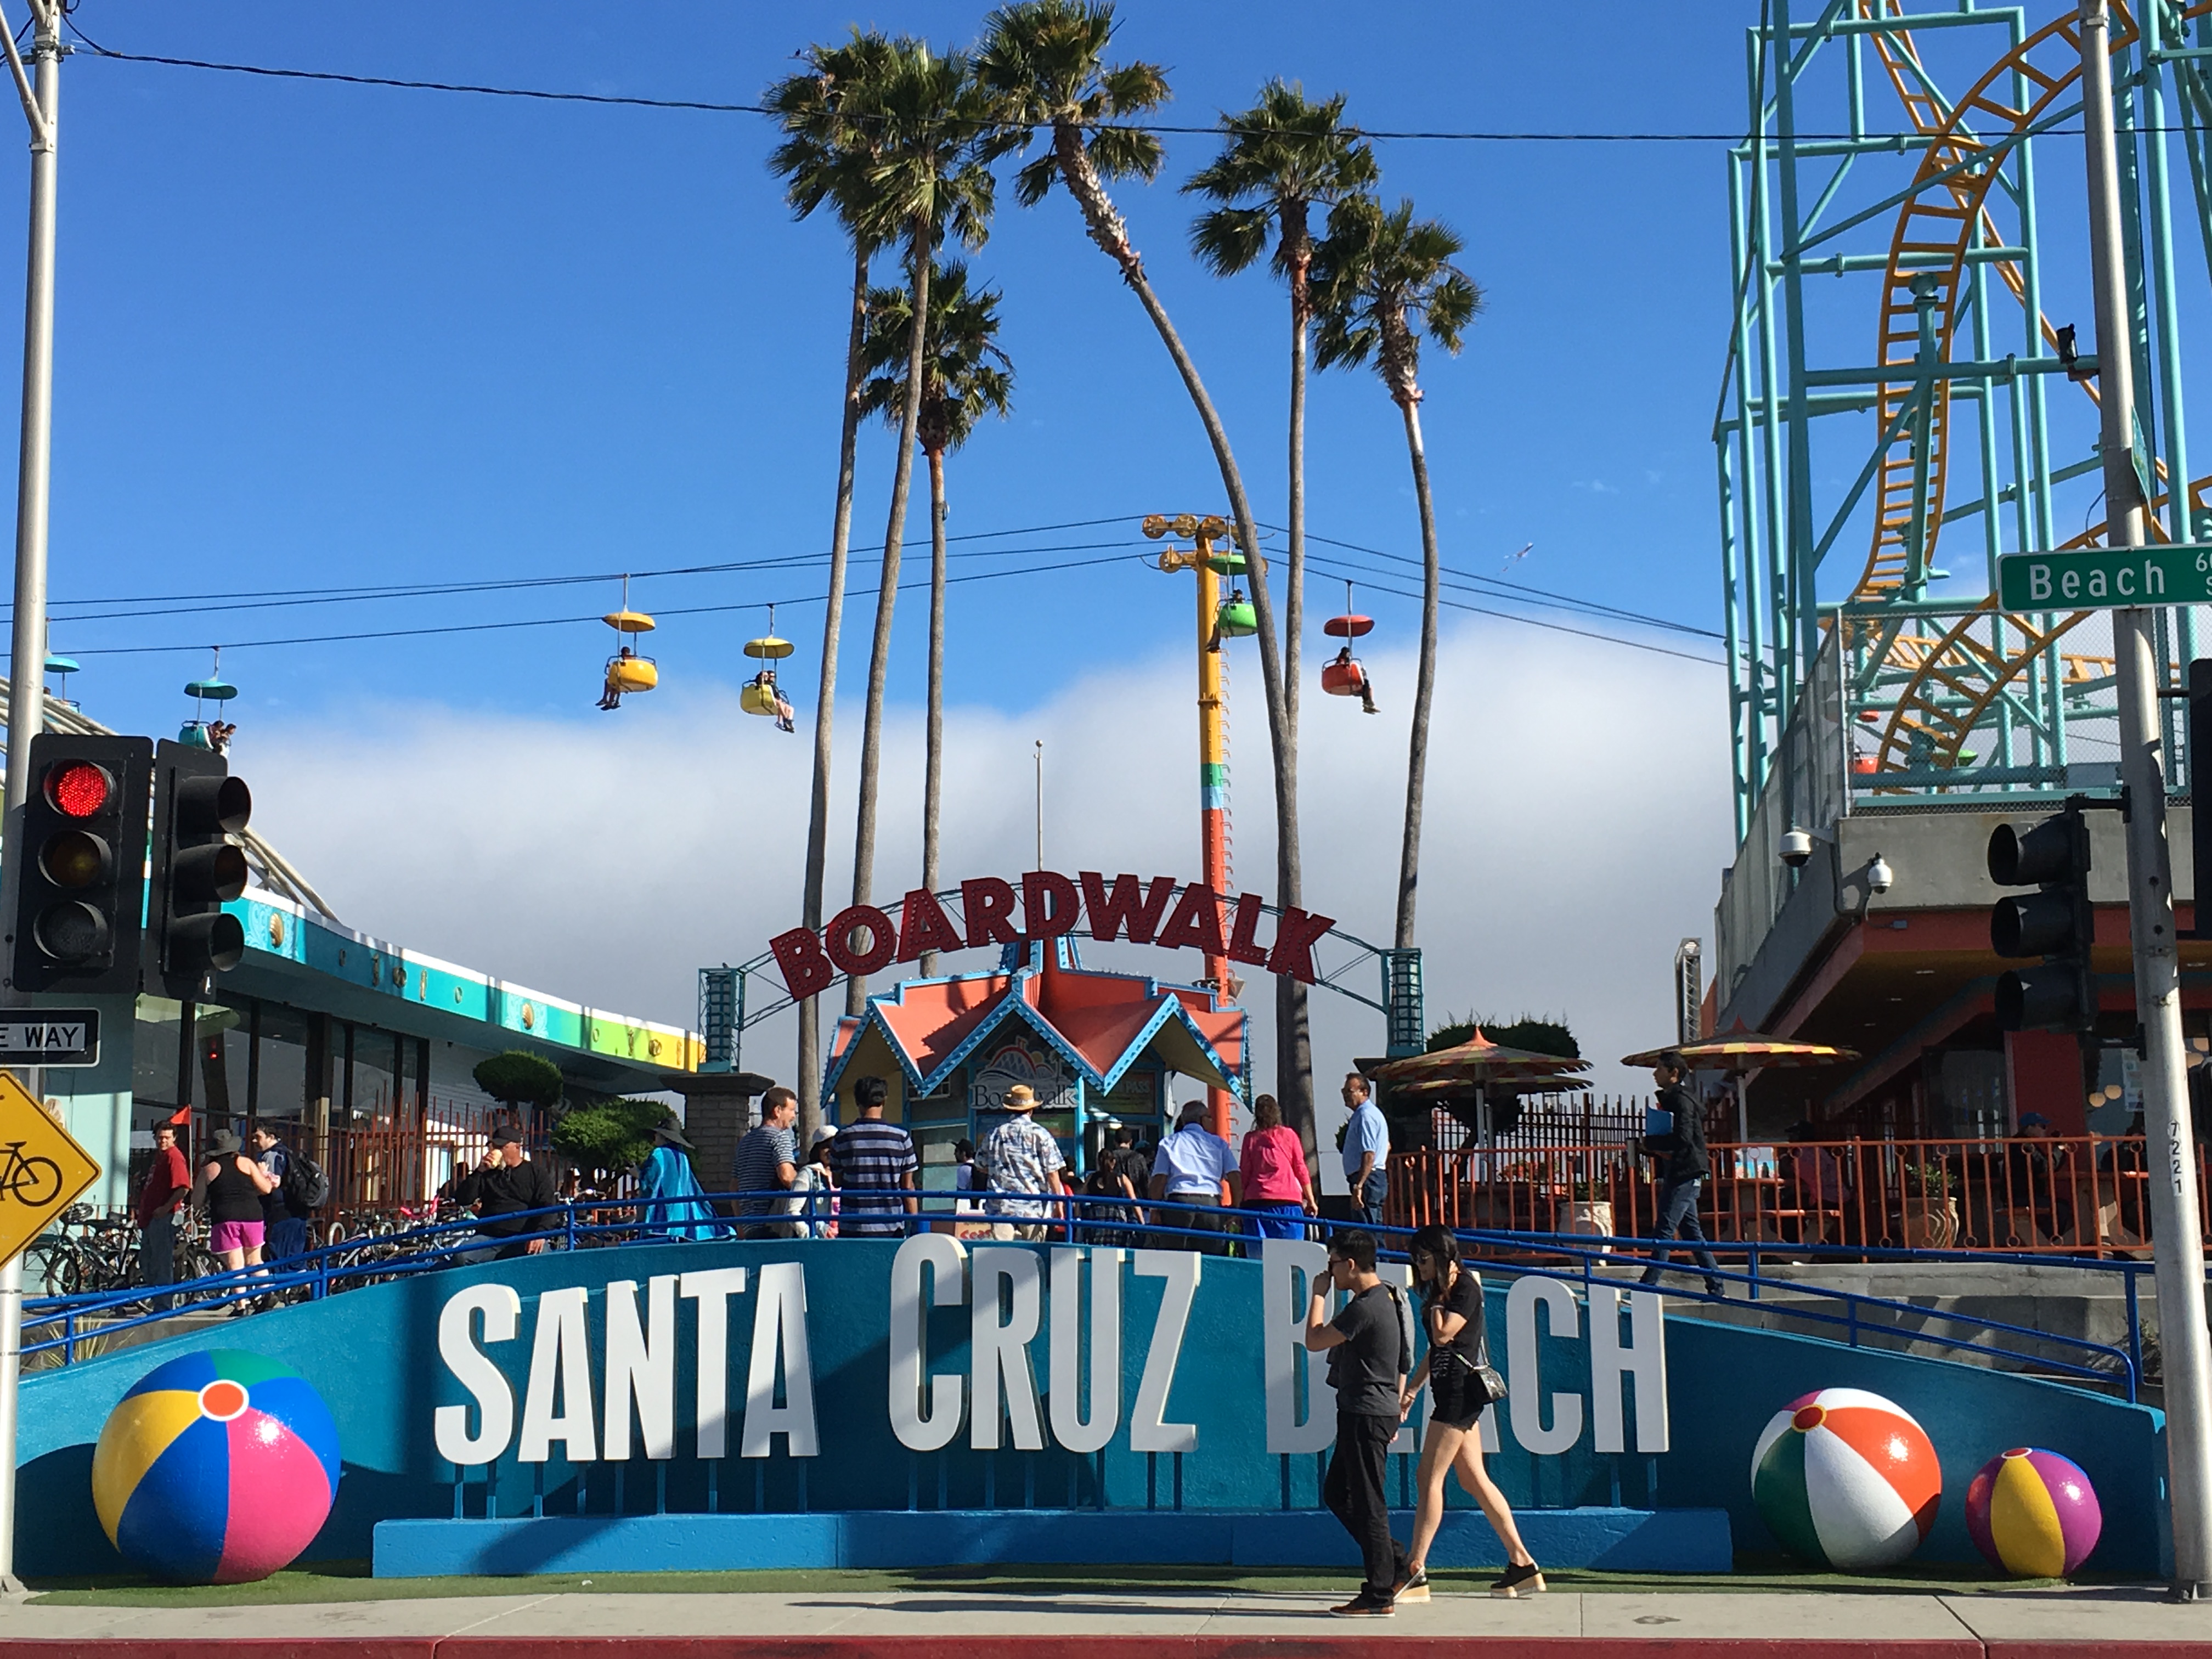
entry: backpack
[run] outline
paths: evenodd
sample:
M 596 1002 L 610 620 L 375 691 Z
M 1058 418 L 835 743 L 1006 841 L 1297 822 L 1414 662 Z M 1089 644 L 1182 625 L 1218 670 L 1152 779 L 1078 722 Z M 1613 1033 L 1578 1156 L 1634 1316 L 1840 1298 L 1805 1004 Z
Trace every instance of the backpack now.
M 287 1209 L 297 1215 L 304 1215 L 328 1203 L 331 1189 L 328 1177 L 317 1164 L 296 1150 L 290 1154 L 280 1189 Z

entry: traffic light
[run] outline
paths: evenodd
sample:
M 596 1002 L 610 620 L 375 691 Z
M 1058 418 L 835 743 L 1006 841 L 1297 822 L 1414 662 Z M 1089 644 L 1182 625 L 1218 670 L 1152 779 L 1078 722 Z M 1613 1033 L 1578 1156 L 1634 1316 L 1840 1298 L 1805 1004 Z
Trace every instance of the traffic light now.
M 1990 940 L 1996 955 L 2010 958 L 2041 957 L 2040 966 L 2007 971 L 1997 979 L 1995 994 L 1996 1022 L 2002 1030 L 2042 1030 L 2088 1033 L 2094 1030 L 2099 1005 L 2091 959 L 2095 921 L 2088 890 L 2091 845 L 2087 817 L 2079 801 L 2069 801 L 2064 811 L 2021 832 L 2007 824 L 1992 832 L 1986 854 L 1990 878 L 1997 886 L 2038 886 L 2034 893 L 2006 896 L 1996 902 L 1990 913 Z
M 244 892 L 249 877 L 245 853 L 228 838 L 244 830 L 251 815 L 251 793 L 243 780 L 228 775 L 227 761 L 211 751 L 163 739 L 154 756 L 153 818 L 146 937 L 146 982 L 181 1000 L 198 997 L 210 973 L 229 970 L 242 958 L 245 945 L 244 926 L 221 907 Z
M 31 793 L 24 811 L 12 933 L 12 984 L 15 989 L 134 992 L 137 990 L 151 744 L 143 738 L 40 733 L 30 739 Z

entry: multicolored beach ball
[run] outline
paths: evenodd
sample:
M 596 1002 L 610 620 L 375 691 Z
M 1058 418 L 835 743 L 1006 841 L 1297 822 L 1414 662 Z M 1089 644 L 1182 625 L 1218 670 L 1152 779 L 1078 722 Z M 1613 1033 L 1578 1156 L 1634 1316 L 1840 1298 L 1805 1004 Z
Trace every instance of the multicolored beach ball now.
M 142 1568 L 173 1583 L 229 1584 L 261 1579 L 293 1561 L 313 1540 L 330 1512 L 341 1473 L 337 1431 L 327 1406 L 305 1378 L 288 1366 L 252 1352 L 210 1349 L 173 1359 L 145 1376 L 111 1412 L 97 1443 L 92 1469 L 93 1496 L 100 1522 L 118 1552 Z
M 2014 1577 L 2053 1578 L 2071 1576 L 2093 1553 L 2101 1532 L 2101 1508 L 2092 1485 L 2081 1468 L 2063 1455 L 2039 1449 L 2022 1448 L 2006 1451 L 1984 1467 L 1970 1483 L 1966 1499 L 1966 1521 L 1972 1540 L 1993 1566 Z
M 1795 1400 L 1778 1412 L 1758 1438 L 1752 1462 L 1753 1495 L 1762 1520 L 1787 1550 L 1807 1561 L 1831 1569 L 1861 1570 L 1893 1566 L 1909 1557 L 1929 1532 L 1937 1511 L 1942 1486 L 1939 1462 L 1929 1438 L 1913 1418 L 1885 1397 L 1855 1389 L 1826 1389 Z

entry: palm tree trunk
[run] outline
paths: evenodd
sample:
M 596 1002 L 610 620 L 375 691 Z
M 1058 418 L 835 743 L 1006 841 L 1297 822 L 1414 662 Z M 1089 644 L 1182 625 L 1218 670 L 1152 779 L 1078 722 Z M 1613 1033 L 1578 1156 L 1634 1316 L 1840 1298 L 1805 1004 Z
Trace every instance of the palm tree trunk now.
M 1285 585 L 1283 651 L 1284 726 L 1293 757 L 1297 748 L 1302 678 L 1303 587 L 1305 555 L 1304 460 L 1309 321 L 1305 255 L 1295 260 L 1291 282 L 1292 330 L 1288 451 L 1288 565 Z M 1310 1175 L 1319 1168 L 1307 987 L 1286 975 L 1276 980 L 1277 1093 L 1285 1123 L 1297 1133 L 1305 1149 Z M 1297 233 L 1303 246 L 1303 224 Z
M 939 834 L 943 745 L 943 684 L 946 575 L 945 462 L 942 450 L 928 452 L 931 495 L 932 568 L 927 680 L 925 786 L 921 885 L 934 893 L 939 884 Z M 918 968 L 922 977 L 933 976 L 938 970 L 938 952 L 923 952 Z
M 921 391 L 932 248 L 932 228 L 926 218 L 912 232 L 911 321 L 908 373 L 878 599 L 864 720 L 852 903 L 868 903 L 872 898 L 881 732 L 902 539 L 910 487 L 915 433 Z M 848 979 L 847 1012 L 853 1017 L 866 1012 L 866 978 L 854 975 Z
M 871 252 L 866 245 L 857 245 L 827 600 L 814 728 L 814 743 L 802 919 L 807 928 L 818 930 L 822 924 L 833 747 L 832 727 L 856 465 L 857 434 L 860 420 L 861 352 Z M 819 1091 L 822 1073 L 818 998 L 807 998 L 799 1005 L 798 1088 L 800 1102 L 799 1127 L 802 1139 L 810 1141 L 821 1120 Z
M 1229 501 L 1240 548 L 1245 552 L 1257 629 L 1273 758 L 1277 821 L 1277 899 L 1285 907 L 1301 902 L 1296 745 L 1285 725 L 1283 668 L 1265 560 L 1245 489 L 1224 426 L 1185 344 L 1143 271 L 1141 258 L 1128 240 L 1125 224 L 1083 149 L 1079 132 L 1066 123 L 1055 123 L 1053 143 L 1061 176 L 1083 214 L 1091 239 L 1115 260 L 1156 328 L 1184 385 L 1211 444 Z
M 1414 945 L 1419 865 L 1429 729 L 1434 684 L 1439 616 L 1439 558 L 1430 483 L 1419 415 L 1419 392 L 1401 400 L 1421 524 L 1424 559 L 1424 585 L 1421 633 L 1409 749 L 1407 799 L 1394 945 L 1401 950 Z

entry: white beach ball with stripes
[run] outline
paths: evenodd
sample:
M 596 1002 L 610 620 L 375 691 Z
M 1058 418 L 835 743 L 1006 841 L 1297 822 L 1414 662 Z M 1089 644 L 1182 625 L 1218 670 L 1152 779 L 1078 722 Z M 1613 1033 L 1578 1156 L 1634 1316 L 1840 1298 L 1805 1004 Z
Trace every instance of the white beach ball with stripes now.
M 1817 1565 L 1838 1570 L 1867 1570 L 1896 1565 L 1911 1554 L 1931 1529 L 1941 1499 L 1942 1472 L 1932 1442 L 1915 1419 L 1893 1402 L 1872 1392 L 1833 1387 L 1802 1396 L 1778 1412 L 1759 1437 L 1751 1462 L 1753 1495 L 1761 1518 L 1788 1552 Z

